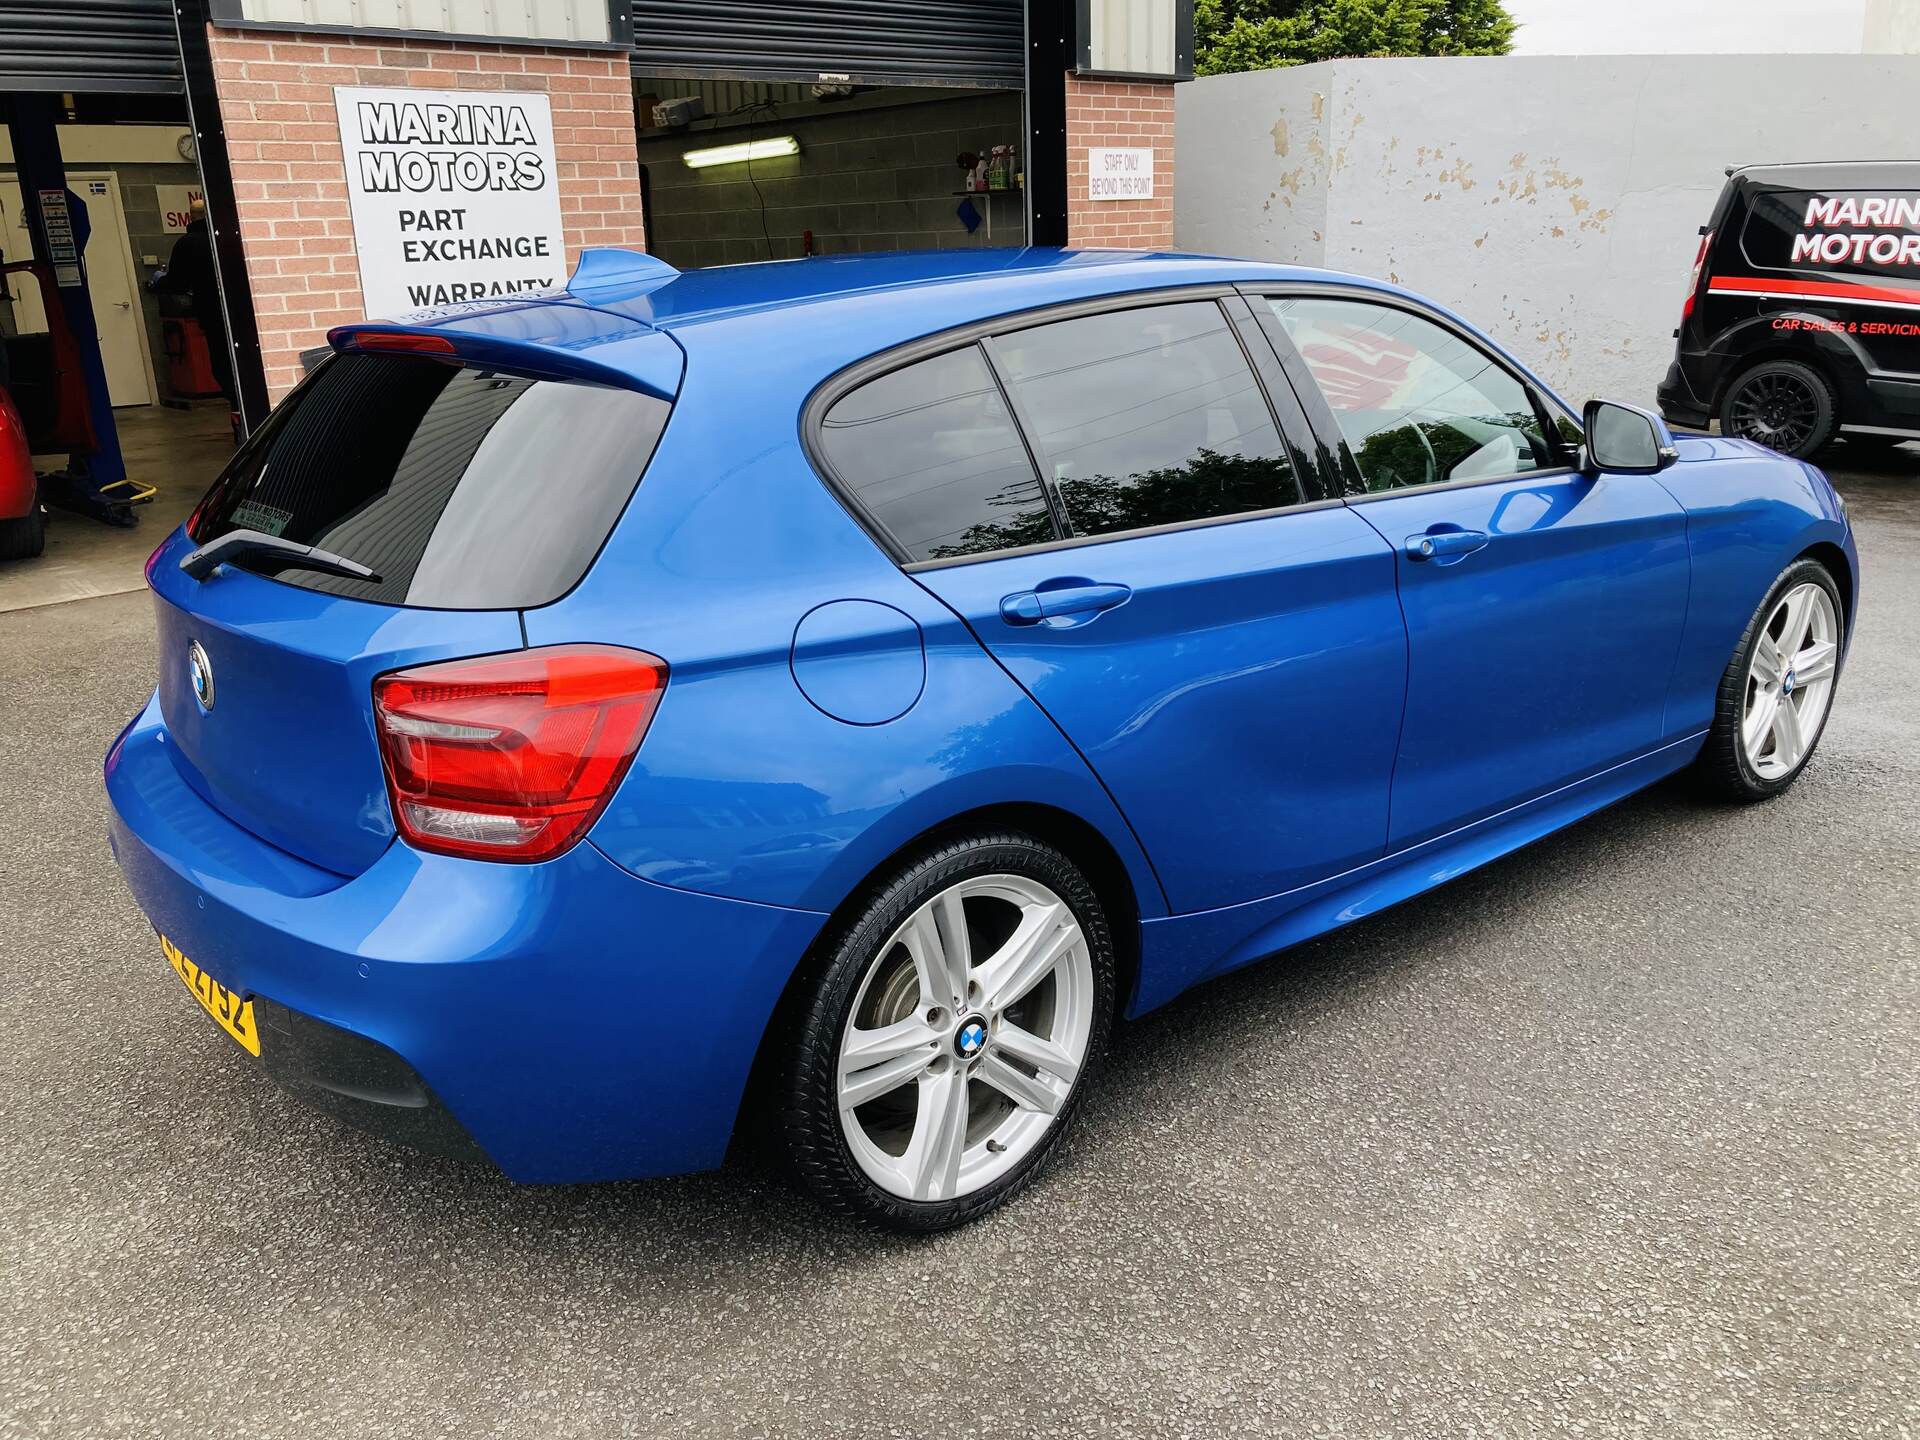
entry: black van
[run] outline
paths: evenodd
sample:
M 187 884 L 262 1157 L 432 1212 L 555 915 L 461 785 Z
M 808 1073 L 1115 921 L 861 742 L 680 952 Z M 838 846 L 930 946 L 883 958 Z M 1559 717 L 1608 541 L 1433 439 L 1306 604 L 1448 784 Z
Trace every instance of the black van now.
M 1771 164 L 1733 169 L 1702 237 L 1678 330 L 1675 360 L 1656 394 L 1669 422 L 1701 428 L 1717 417 L 1725 434 L 1749 438 L 1794 456 L 1807 457 L 1839 433 L 1860 448 L 1920 438 L 1920 162 Z

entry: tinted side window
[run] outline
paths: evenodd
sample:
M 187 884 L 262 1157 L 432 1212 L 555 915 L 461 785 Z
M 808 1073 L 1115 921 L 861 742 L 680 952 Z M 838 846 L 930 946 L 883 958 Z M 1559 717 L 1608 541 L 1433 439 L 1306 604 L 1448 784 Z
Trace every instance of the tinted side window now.
M 911 561 L 943 559 L 1057 539 L 1045 495 L 986 362 L 976 346 L 969 346 L 892 371 L 841 397 L 822 421 L 821 444 L 827 462 L 874 522 L 890 534 Z
M 1920 279 L 1920 191 L 1760 191 L 1753 193 L 1740 241 L 1748 263 L 1757 268 L 1817 270 L 1844 274 L 1849 272 Z
M 1268 301 L 1330 404 L 1370 491 L 1522 473 L 1556 464 L 1523 382 L 1473 345 L 1438 325 L 1403 309 L 1357 301 L 1274 297 Z
M 1056 485 L 1065 519 L 1073 534 L 1093 535 L 1249 512 L 1296 503 L 1301 497 L 1265 398 L 1218 305 L 1196 301 L 1105 313 L 1030 328 L 997 337 L 992 343 L 1035 433 L 1036 446 Z

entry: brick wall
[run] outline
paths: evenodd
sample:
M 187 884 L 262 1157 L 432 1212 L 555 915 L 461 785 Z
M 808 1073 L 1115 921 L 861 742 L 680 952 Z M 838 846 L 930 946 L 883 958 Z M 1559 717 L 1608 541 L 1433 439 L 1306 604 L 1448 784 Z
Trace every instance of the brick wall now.
M 569 269 L 583 246 L 644 247 L 631 89 L 626 54 L 345 36 L 301 37 L 210 28 L 209 38 L 269 391 L 275 401 L 299 380 L 298 351 L 321 343 L 329 326 L 364 318 L 333 86 L 374 86 L 546 92 L 552 108 L 558 182 Z
M 1098 80 L 1066 75 L 1068 162 L 1068 243 L 1077 247 L 1137 249 L 1170 249 L 1173 243 L 1173 148 L 1174 88 L 1171 84 Z M 1154 195 L 1151 200 L 1098 202 L 1089 200 L 1087 152 L 1089 146 L 1148 147 L 1154 150 Z

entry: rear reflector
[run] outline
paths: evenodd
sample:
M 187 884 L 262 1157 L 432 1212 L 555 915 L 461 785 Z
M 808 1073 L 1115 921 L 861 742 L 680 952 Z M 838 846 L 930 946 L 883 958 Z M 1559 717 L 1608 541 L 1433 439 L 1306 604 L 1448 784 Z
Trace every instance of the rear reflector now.
M 667 682 L 667 663 L 646 652 L 601 645 L 566 645 L 436 664 L 383 675 L 374 684 L 375 715 L 394 818 L 403 838 L 420 849 L 473 858 L 525 862 L 549 859 L 563 852 L 585 834 L 612 796 L 642 742 Z

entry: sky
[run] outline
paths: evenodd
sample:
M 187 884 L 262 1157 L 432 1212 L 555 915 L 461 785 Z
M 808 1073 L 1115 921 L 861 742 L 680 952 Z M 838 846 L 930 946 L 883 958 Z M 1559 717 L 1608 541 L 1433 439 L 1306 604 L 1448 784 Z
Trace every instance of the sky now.
M 1604 54 L 1651 53 L 1860 52 L 1866 0 L 1505 0 L 1508 11 L 1521 25 L 1513 47 L 1516 54 Z

